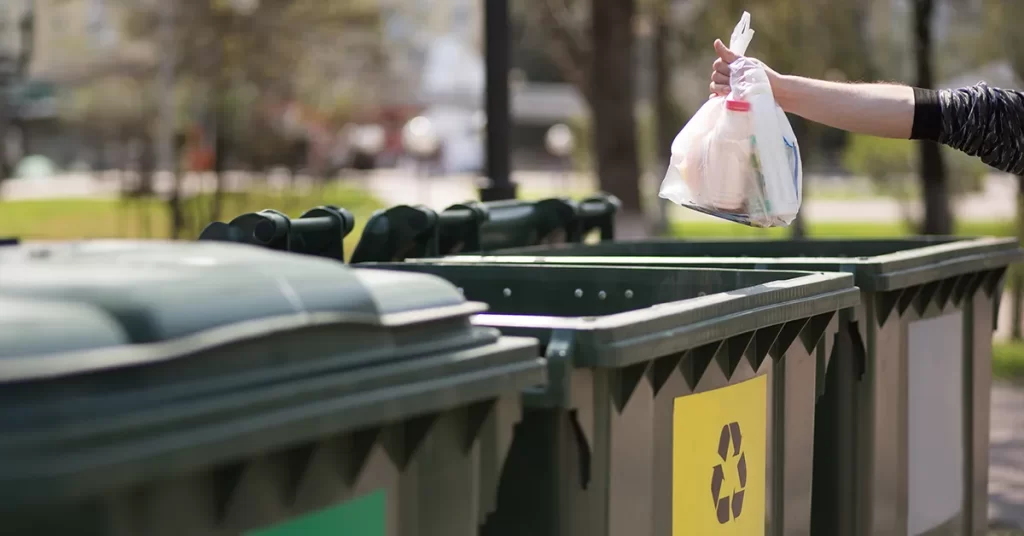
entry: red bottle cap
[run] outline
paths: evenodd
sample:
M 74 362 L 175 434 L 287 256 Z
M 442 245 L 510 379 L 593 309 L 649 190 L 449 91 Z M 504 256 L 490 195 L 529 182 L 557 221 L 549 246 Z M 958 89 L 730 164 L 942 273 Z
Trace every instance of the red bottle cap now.
M 745 112 L 750 110 L 750 103 L 746 101 L 735 100 L 731 99 L 726 99 L 726 109 L 734 111 L 741 111 Z

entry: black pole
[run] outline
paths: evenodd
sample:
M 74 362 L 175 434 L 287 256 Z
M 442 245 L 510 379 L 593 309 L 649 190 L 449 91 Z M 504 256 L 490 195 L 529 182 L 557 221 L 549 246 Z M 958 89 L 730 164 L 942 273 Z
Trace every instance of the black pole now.
M 509 84 L 510 56 L 510 27 L 509 0 L 480 0 L 484 3 L 485 31 L 486 78 L 486 160 L 487 182 L 480 190 L 481 201 L 512 199 L 516 198 L 516 186 L 510 181 L 510 97 Z

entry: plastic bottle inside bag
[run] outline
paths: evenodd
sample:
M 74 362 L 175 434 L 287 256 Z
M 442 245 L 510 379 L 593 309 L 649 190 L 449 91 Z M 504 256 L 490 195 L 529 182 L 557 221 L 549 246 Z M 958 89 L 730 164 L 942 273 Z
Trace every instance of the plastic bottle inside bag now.
M 756 173 L 751 164 L 753 153 L 752 137 L 753 127 L 749 102 L 730 99 L 725 101 L 725 111 L 716 126 L 716 142 L 709 147 L 708 162 L 708 171 L 704 180 L 715 181 L 715 184 L 706 184 L 702 189 L 709 204 L 719 210 L 738 212 L 744 210 L 749 194 L 749 189 L 756 179 Z
M 671 144 L 671 159 L 658 195 L 685 207 L 728 220 L 756 227 L 786 226 L 797 216 L 802 196 L 802 169 L 799 146 L 785 113 L 775 101 L 766 69 L 758 60 L 744 56 L 754 32 L 750 27 L 750 14 L 745 12 L 733 32 L 729 47 L 741 57 L 729 64 L 731 93 L 725 98 L 713 95 L 687 122 Z

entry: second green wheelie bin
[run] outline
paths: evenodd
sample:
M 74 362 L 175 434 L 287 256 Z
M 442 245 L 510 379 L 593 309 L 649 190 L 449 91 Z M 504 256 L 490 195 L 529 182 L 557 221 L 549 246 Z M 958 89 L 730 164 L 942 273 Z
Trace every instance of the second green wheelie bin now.
M 859 295 L 849 274 L 739 270 L 483 265 L 440 263 L 379 264 L 372 267 L 436 274 L 459 286 L 467 298 L 488 303 L 490 312 L 476 316 L 476 324 L 500 328 L 505 333 L 539 338 L 549 365 L 549 386 L 525 393 L 523 421 L 517 426 L 499 489 L 497 508 L 484 525 L 484 536 L 614 536 L 808 534 L 810 529 L 811 467 L 814 430 L 813 407 L 840 311 L 858 304 Z
M 335 261 L 222 243 L 97 243 L 12 247 L 0 251 L 0 534 L 110 536 L 476 536 L 483 516 L 493 508 L 500 470 L 521 412 L 521 389 L 545 383 L 546 367 L 534 339 L 501 337 L 497 330 L 472 325 L 470 319 L 483 305 L 466 301 L 451 284 L 437 277 L 353 269 Z
M 887 240 L 708 241 L 704 240 L 623 242 L 500 251 L 489 261 L 508 263 L 550 263 L 646 266 L 694 266 L 763 269 L 825 270 L 852 273 L 862 293 L 862 305 L 843 320 L 825 394 L 819 404 L 815 477 L 815 534 L 859 535 L 987 535 L 987 501 L 992 335 L 1006 267 L 1022 258 L 1018 242 L 1012 238 L 919 237 Z

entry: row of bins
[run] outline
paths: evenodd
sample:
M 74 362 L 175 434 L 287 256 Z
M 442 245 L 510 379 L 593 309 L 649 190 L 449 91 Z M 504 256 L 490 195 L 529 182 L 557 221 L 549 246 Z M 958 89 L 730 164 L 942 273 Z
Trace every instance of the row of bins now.
M 516 265 L 637 266 L 684 269 L 807 270 L 852 274 L 861 296 L 859 305 L 842 313 L 824 391 L 816 409 L 812 534 L 850 535 L 905 534 L 987 534 L 989 429 L 992 341 L 1003 283 L 1008 266 L 1021 260 L 1017 239 L 989 238 L 918 237 L 898 240 L 676 241 L 660 240 L 525 248 L 501 251 L 489 256 L 455 256 L 446 262 Z
M 595 234 L 602 240 L 614 239 L 614 217 L 621 203 L 614 196 L 599 194 L 579 201 L 566 198 L 554 198 L 537 201 L 514 200 L 490 202 L 473 201 L 454 205 L 440 212 L 421 206 L 401 205 L 375 212 L 366 222 L 362 235 L 349 260 L 353 263 L 370 262 L 389 262 L 451 254 L 491 251 L 499 249 L 558 243 L 582 243 L 587 236 Z M 347 209 L 331 206 L 321 206 L 309 210 L 293 219 L 278 211 L 271 209 L 241 215 L 228 222 L 213 222 L 202 231 L 198 239 L 252 244 L 276 250 L 326 257 L 341 260 L 346 259 L 342 241 L 355 229 L 355 219 Z
M 938 238 L 885 241 L 673 241 L 574 243 L 513 249 L 529 231 L 500 223 L 493 229 L 432 234 L 414 254 L 370 256 L 352 267 L 314 252 L 311 230 L 284 233 L 286 247 L 257 248 L 225 243 L 104 242 L 14 246 L 0 249 L 0 359 L 4 362 L 0 486 L 5 531 L 16 533 L 258 535 L 429 535 L 984 534 L 991 334 L 1003 274 L 1021 255 L 1015 240 Z M 246 228 L 267 237 L 278 236 L 260 221 Z M 60 315 L 62 336 L 55 338 L 51 319 Z M 494 250 L 487 256 L 440 254 Z

